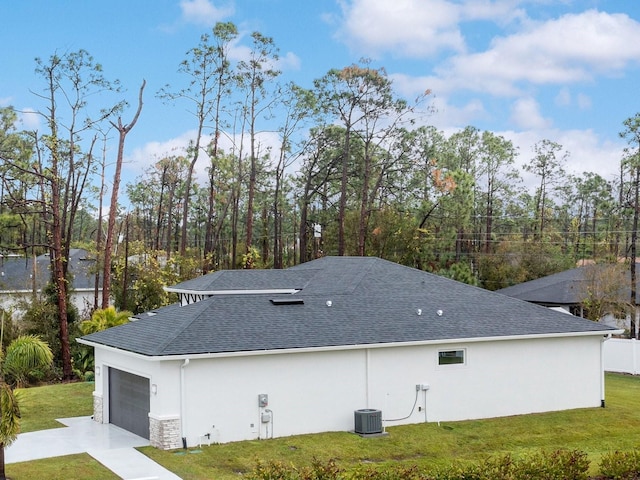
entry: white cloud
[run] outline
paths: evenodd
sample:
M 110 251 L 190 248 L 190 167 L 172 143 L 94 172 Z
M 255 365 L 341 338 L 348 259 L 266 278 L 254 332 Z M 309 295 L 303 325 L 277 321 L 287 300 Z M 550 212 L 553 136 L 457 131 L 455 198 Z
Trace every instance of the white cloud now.
M 578 94 L 577 99 L 577 103 L 578 107 L 582 110 L 587 110 L 591 108 L 592 104 L 591 98 L 587 95 L 583 94 Z
M 444 91 L 444 87 L 442 79 L 434 76 L 412 76 L 401 73 L 393 73 L 388 75 L 393 83 L 394 90 L 403 97 L 408 98 L 412 98 L 422 94 L 427 90 L 437 93 Z
M 300 70 L 301 66 L 301 61 L 298 56 L 291 52 L 287 52 L 283 55 L 280 55 L 276 65 L 275 66 L 278 70 L 283 71 L 289 71 L 293 70 L 295 71 Z
M 585 172 L 596 172 L 608 180 L 614 179 L 619 171 L 620 161 L 623 155 L 623 144 L 609 141 L 603 141 L 593 130 L 569 130 L 558 132 L 554 140 L 564 146 L 565 150 L 571 152 L 571 160 L 568 167 L 571 173 L 578 174 Z
M 40 117 L 34 109 L 29 107 L 27 107 L 20 110 L 16 110 L 17 120 L 14 125 L 17 130 L 37 130 L 41 124 Z M 0 107 L 11 107 L 13 102 L 13 97 L 0 97 Z
M 517 158 L 516 163 L 524 181 L 524 186 L 531 191 L 539 185 L 539 179 L 521 168 L 530 162 L 534 158 L 533 146 L 545 138 L 563 146 L 563 152 L 569 153 L 565 169 L 569 174 L 580 175 L 585 172 L 596 172 L 607 180 L 615 179 L 622 154 L 623 144 L 605 140 L 592 130 L 563 130 L 551 129 L 547 130 L 505 131 L 495 133 L 511 141 L 519 150 L 520 154 Z
M 19 120 L 23 128 L 27 130 L 36 130 L 40 128 L 41 122 L 41 118 L 39 114 L 35 110 L 31 108 L 24 108 L 19 114 Z
M 427 123 L 445 130 L 450 129 L 463 128 L 474 123 L 479 120 L 488 118 L 488 114 L 482 101 L 477 98 L 471 99 L 461 106 L 457 106 L 450 103 L 450 98 L 445 94 L 439 94 L 448 90 L 442 80 L 436 77 L 414 77 L 403 74 L 392 74 L 388 76 L 393 82 L 394 91 L 404 98 L 411 100 L 423 94 L 429 89 L 432 93 L 427 100 L 427 106 L 434 108 L 433 115 L 427 116 Z
M 125 160 L 123 167 L 128 171 L 130 175 L 138 176 L 144 173 L 149 167 L 163 158 L 169 156 L 177 156 L 184 155 L 189 142 L 195 136 L 195 131 L 191 131 L 185 133 L 180 136 L 164 141 L 156 141 L 147 143 L 141 147 L 134 149 L 131 153 Z
M 536 100 L 530 97 L 528 98 L 522 98 L 515 101 L 512 107 L 511 116 L 511 121 L 517 126 L 525 130 L 530 129 L 539 130 L 548 128 L 552 125 L 552 121 L 543 117 L 540 111 L 540 106 Z
M 482 102 L 478 99 L 472 99 L 460 107 L 448 103 L 446 99 L 441 97 L 435 97 L 433 104 L 435 111 L 434 116 L 430 118 L 432 124 L 442 130 L 460 129 L 473 124 L 479 120 L 487 117 L 487 113 Z
M 570 106 L 572 101 L 572 97 L 570 92 L 568 88 L 564 87 L 566 88 L 562 88 L 556 96 L 554 100 L 554 101 L 556 105 L 565 107 Z
M 519 19 L 527 18 L 524 10 L 515 7 L 523 1 L 519 0 L 466 0 L 461 8 L 463 18 L 470 21 L 477 20 L 488 20 L 503 24 L 509 23 Z
M 355 50 L 373 58 L 387 52 L 404 57 L 422 57 L 431 56 L 442 51 L 464 52 L 467 47 L 461 28 L 461 23 L 477 21 L 492 21 L 502 25 L 508 24 L 527 17 L 525 11 L 517 7 L 523 0 L 467 0 L 461 1 L 439 0 L 339 0 L 342 10 L 342 24 L 338 36 Z M 338 23 L 334 16 L 325 20 L 333 24 Z
M 387 52 L 391 52 L 401 56 L 420 57 L 434 54 L 441 50 L 465 51 L 464 40 L 458 26 L 461 13 L 460 6 L 446 0 L 354 0 L 342 2 L 343 24 L 339 33 L 340 38 L 350 45 L 352 49 L 374 57 Z
M 247 30 L 243 30 L 230 45 L 228 55 L 230 59 L 237 61 L 250 62 L 251 60 L 251 47 L 252 39 L 250 38 L 251 32 Z M 287 52 L 279 55 L 277 62 L 270 62 L 266 67 L 282 71 L 296 71 L 301 69 L 301 60 L 294 52 Z
M 525 29 L 515 34 L 494 38 L 489 49 L 476 53 L 458 53 L 434 69 L 436 78 L 431 78 L 431 86 L 438 95 L 462 90 L 469 90 L 502 97 L 519 97 L 526 93 L 527 87 L 552 84 L 561 85 L 592 81 L 597 74 L 613 76 L 621 73 L 622 69 L 634 63 L 640 64 L 640 24 L 623 14 L 610 14 L 591 10 L 583 13 L 568 15 L 542 23 L 528 22 Z M 579 108 L 589 108 L 583 96 L 579 103 Z M 567 101 L 568 92 L 562 92 L 563 97 L 558 101 Z M 420 34 L 415 34 L 413 41 L 419 42 Z M 405 35 L 409 36 L 412 32 L 405 29 Z
M 508 36 L 495 38 L 487 51 L 455 57 L 440 73 L 451 79 L 463 79 L 455 82 L 461 87 L 479 91 L 486 91 L 495 95 L 512 95 L 518 92 L 518 84 L 522 82 L 539 85 L 572 83 L 590 81 L 596 73 L 611 75 L 617 74 L 630 63 L 640 63 L 640 23 L 622 14 L 610 14 L 592 10 L 577 14 L 572 14 L 542 23 L 531 23 L 524 31 Z
M 182 13 L 182 19 L 188 23 L 194 23 L 192 24 L 211 26 L 233 14 L 235 9 L 232 4 L 220 7 L 216 7 L 210 0 L 180 0 L 180 6 Z
M 554 99 L 555 105 L 561 107 L 576 107 L 581 110 L 588 110 L 592 107 L 592 102 L 591 97 L 583 93 L 579 93 L 575 96 L 571 94 L 570 90 L 564 86 L 558 93 Z
M 155 163 L 168 156 L 178 156 L 185 155 L 190 142 L 196 139 L 196 130 L 189 130 L 176 137 L 163 141 L 148 142 L 140 148 L 136 148 L 126 159 L 123 168 L 127 169 L 127 177 L 131 179 L 142 175 Z M 264 155 L 271 150 L 271 158 L 277 158 L 280 143 L 277 132 L 259 132 L 257 136 L 256 147 L 259 151 L 259 155 Z M 234 137 L 226 132 L 220 136 L 219 146 L 224 152 L 229 153 L 237 149 L 242 138 L 244 142 L 244 148 L 245 152 L 249 151 L 249 144 L 250 138 L 248 134 L 243 135 L 238 134 Z M 207 167 L 210 161 L 209 157 L 205 152 L 201 151 L 199 158 L 194 168 L 194 177 L 202 186 L 207 180 Z M 208 145 L 213 138 L 209 135 L 203 135 L 200 145 Z

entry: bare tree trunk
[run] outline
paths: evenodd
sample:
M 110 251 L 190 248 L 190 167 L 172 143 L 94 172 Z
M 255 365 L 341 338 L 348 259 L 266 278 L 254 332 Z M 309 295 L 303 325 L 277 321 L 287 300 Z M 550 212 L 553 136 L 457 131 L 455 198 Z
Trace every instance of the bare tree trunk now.
M 273 211 L 274 217 L 273 240 L 273 254 L 274 256 L 273 269 L 279 269 L 283 268 L 282 232 L 282 213 L 280 208 L 281 196 L 280 190 L 282 178 L 284 173 L 284 148 L 281 146 L 281 152 L 276 170 L 274 192 Z
M 345 135 L 342 163 L 341 184 L 339 208 L 338 255 L 340 256 L 344 256 L 346 251 L 345 242 L 345 221 L 347 197 L 348 170 L 350 151 L 350 129 L 347 128 Z
M 183 258 L 186 252 L 187 240 L 187 234 L 188 212 L 190 200 L 192 178 L 195 165 L 199 157 L 200 144 L 204 120 L 202 118 L 199 123 L 195 146 L 193 148 L 193 158 L 190 164 L 188 174 L 185 183 L 185 190 L 183 202 L 182 223 L 181 229 L 180 250 L 180 254 Z
M 51 229 L 50 257 L 52 272 L 52 280 L 55 288 L 58 313 L 59 331 L 63 372 L 63 380 L 70 380 L 72 376 L 68 330 L 67 291 L 67 285 L 64 262 L 62 241 L 63 227 L 61 223 L 61 205 L 59 177 L 59 164 L 58 131 L 56 115 L 56 104 L 52 93 L 50 110 L 51 148 Z M 51 92 L 55 92 L 54 77 L 49 75 L 49 88 Z
M 493 221 L 493 183 L 490 177 L 488 182 L 487 193 L 487 206 L 486 221 L 485 244 L 485 253 L 488 254 L 491 252 L 491 241 Z
M 630 303 L 632 310 L 630 317 L 630 338 L 639 338 L 636 329 L 637 308 L 636 293 L 637 287 L 636 270 L 636 265 L 637 233 L 640 210 L 639 200 L 640 194 L 640 164 L 635 169 L 634 198 L 634 202 L 633 207 L 634 209 L 633 224 L 630 249 L 631 250 L 630 273 L 631 283 L 630 287 L 631 293 Z
M 252 90 L 250 126 L 250 158 L 249 179 L 247 203 L 246 233 L 245 248 L 246 254 L 251 252 L 253 240 L 254 206 L 255 194 L 257 175 L 257 155 L 255 143 L 255 125 L 256 117 L 255 106 L 256 102 L 255 97 L 255 90 Z M 248 260 L 252 263 L 250 268 L 253 268 L 253 260 Z M 250 267 L 245 264 L 243 268 Z
M 104 259 L 102 247 L 102 221 L 103 209 L 102 205 L 104 196 L 105 176 L 106 154 L 105 155 L 106 145 L 103 149 L 103 156 L 101 174 L 101 183 L 99 197 L 98 218 L 97 222 L 96 245 L 96 265 L 94 289 L 94 310 L 99 309 L 99 294 L 100 274 Z M 106 138 L 105 140 L 105 146 L 106 144 Z
M 5 445 L 4 443 L 0 443 L 0 480 L 7 480 L 5 468 L 6 461 L 5 460 Z
M 63 379 L 70 380 L 73 375 L 70 354 L 70 348 L 68 330 L 68 325 L 67 284 L 65 270 L 65 264 L 67 260 L 63 256 L 62 233 L 62 228 L 59 208 L 54 208 L 52 214 L 53 223 L 52 228 L 52 239 L 51 256 L 53 271 L 53 276 L 57 300 L 57 304 L 59 317 L 59 326 L 63 372 Z M 59 205 L 60 199 L 58 187 L 56 184 L 52 191 L 52 205 Z
M 250 164 L 249 181 L 247 199 L 246 238 L 246 242 L 245 249 L 246 253 L 250 253 L 253 241 L 253 226 L 254 204 L 256 177 L 256 161 L 255 156 L 251 153 Z M 248 267 L 244 264 L 244 268 Z M 251 141 L 253 144 L 253 137 Z
M 166 258 L 170 259 L 173 247 L 172 236 L 172 229 L 173 215 L 172 215 L 175 184 L 169 187 L 167 203 L 167 223 L 166 246 Z
M 163 165 L 163 169 L 161 179 L 161 187 L 159 199 L 158 211 L 156 225 L 156 233 L 154 243 L 154 249 L 156 252 L 160 250 L 161 242 L 161 229 L 162 219 L 163 213 L 164 189 L 166 182 L 166 175 L 168 168 L 168 162 Z
M 118 195 L 124 151 L 124 147 L 126 136 L 135 125 L 141 112 L 143 103 L 142 98 L 146 82 L 144 79 L 139 91 L 138 108 L 131 123 L 127 125 L 122 124 L 121 118 L 118 118 L 118 124 L 111 123 L 119 131 L 119 142 L 113 186 L 111 197 L 110 207 L 105 246 L 102 300 L 102 309 L 108 308 L 109 304 L 111 280 L 111 259 L 115 229 L 115 223 L 117 212 L 117 203 Z

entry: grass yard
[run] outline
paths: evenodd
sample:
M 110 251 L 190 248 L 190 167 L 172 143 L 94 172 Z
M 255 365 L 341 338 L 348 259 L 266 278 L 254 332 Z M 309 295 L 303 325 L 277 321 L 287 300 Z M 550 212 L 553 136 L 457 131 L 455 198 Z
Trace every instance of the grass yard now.
M 94 384 L 90 382 L 81 382 L 79 383 L 71 383 L 57 384 L 18 390 L 17 392 L 20 403 L 22 417 L 21 422 L 21 431 L 25 432 L 64 427 L 55 419 L 93 415 L 93 396 Z
M 92 393 L 95 388 L 92 382 L 58 384 L 17 390 L 21 408 L 21 432 L 25 432 L 64 427 L 55 419 L 93 415 L 93 400 Z M 6 475 L 13 480 L 45 479 L 50 480 L 78 480 L 82 479 L 103 480 L 116 480 L 120 478 L 86 453 L 68 456 L 6 465 Z
M 269 440 L 240 442 L 179 451 L 165 452 L 149 447 L 140 450 L 185 480 L 237 479 L 239 474 L 251 471 L 259 460 L 278 460 L 286 464 L 309 465 L 315 457 L 323 463 L 332 458 L 343 468 L 355 468 L 359 466 L 412 465 L 428 469 L 457 462 L 474 461 L 509 452 L 515 455 L 538 450 L 575 449 L 588 453 L 594 475 L 602 455 L 615 450 L 629 450 L 640 447 L 640 377 L 610 374 L 606 376 L 607 407 L 483 420 L 445 423 L 439 425 L 430 423 L 388 428 L 389 436 L 365 439 L 353 434 L 342 432 L 298 436 Z M 55 418 L 91 414 L 92 384 L 69 384 L 23 390 L 23 425 L 30 430 L 38 429 L 40 425 L 56 424 Z M 7 466 L 7 473 L 14 480 L 31 478 L 102 479 L 115 478 L 87 455 L 74 456 Z M 63 476 L 57 476 L 63 465 L 68 465 Z M 94 467 L 98 468 L 97 473 L 87 473 Z M 31 416 L 46 417 L 35 421 Z
M 6 465 L 6 476 L 12 480 L 31 480 L 35 479 L 58 480 L 118 480 L 122 477 L 120 477 L 109 470 L 89 455 L 87 453 L 67 456 Z

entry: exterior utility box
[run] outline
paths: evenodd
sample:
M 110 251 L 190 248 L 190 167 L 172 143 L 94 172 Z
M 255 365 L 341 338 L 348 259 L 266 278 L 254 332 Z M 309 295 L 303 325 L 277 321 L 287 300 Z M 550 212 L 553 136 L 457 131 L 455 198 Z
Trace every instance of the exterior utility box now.
M 355 433 L 362 434 L 373 434 L 382 433 L 382 416 L 380 410 L 370 409 L 361 409 L 354 412 L 355 428 Z

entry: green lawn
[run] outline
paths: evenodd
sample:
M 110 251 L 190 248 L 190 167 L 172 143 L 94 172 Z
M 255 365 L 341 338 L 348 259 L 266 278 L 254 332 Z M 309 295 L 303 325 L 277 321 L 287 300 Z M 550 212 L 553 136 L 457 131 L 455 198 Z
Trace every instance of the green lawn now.
M 26 432 L 63 427 L 56 419 L 89 415 L 93 415 L 93 396 L 94 384 L 90 382 L 82 382 L 80 383 L 68 383 L 51 385 L 18 390 L 22 417 L 21 422 L 21 431 Z
M 21 409 L 21 431 L 26 432 L 65 427 L 55 419 L 93 415 L 93 400 L 92 393 L 94 389 L 93 382 L 57 384 L 18 390 Z M 6 465 L 6 475 L 13 480 L 45 479 L 50 480 L 116 480 L 120 478 L 87 454 L 80 454 L 68 456 Z
M 610 374 L 606 376 L 607 407 L 485 420 L 444 423 L 440 425 L 432 423 L 387 428 L 389 435 L 376 438 L 364 438 L 344 432 L 297 436 L 271 440 L 249 441 L 179 451 L 165 452 L 149 447 L 140 450 L 186 480 L 231 479 L 251 470 L 259 459 L 306 465 L 316 458 L 323 462 L 334 458 L 343 469 L 360 465 L 381 466 L 388 464 L 416 465 L 427 469 L 462 461 L 474 461 L 508 452 L 516 455 L 532 451 L 564 448 L 581 450 L 589 454 L 594 474 L 602 454 L 617 450 L 630 450 L 640 446 L 640 377 Z M 90 414 L 92 385 L 74 384 L 24 390 L 23 424 L 31 426 L 42 423 L 28 419 L 32 415 L 44 416 L 44 403 L 51 403 L 46 412 L 52 412 L 53 418 Z M 70 479 L 101 478 L 118 478 L 84 473 L 93 461 L 82 456 L 65 457 L 69 466 L 78 464 L 78 473 L 71 467 L 64 477 L 42 476 L 35 473 L 61 460 L 47 460 L 7 466 L 7 473 L 15 480 L 31 478 L 65 478 Z

